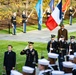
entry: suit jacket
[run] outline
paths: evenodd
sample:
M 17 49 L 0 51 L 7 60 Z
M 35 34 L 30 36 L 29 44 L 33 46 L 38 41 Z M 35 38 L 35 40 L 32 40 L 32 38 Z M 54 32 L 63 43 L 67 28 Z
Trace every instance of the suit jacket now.
M 13 66 L 14 67 L 15 67 L 16 61 L 16 53 L 12 51 L 10 52 L 6 51 L 8 52 L 5 52 L 4 57 L 4 63 L 3 64 L 6 68 L 6 70 L 11 70 Z
M 19 53 L 22 55 L 26 54 L 26 59 L 25 66 L 29 66 L 30 67 L 35 68 L 36 64 L 37 62 L 38 64 L 38 54 L 36 50 L 34 49 L 31 50 L 31 51 L 28 49 L 24 50 Z
M 62 34 L 65 38 L 65 40 L 68 40 L 68 33 L 67 29 L 61 30 L 63 29 L 59 29 L 58 32 L 58 41 Z

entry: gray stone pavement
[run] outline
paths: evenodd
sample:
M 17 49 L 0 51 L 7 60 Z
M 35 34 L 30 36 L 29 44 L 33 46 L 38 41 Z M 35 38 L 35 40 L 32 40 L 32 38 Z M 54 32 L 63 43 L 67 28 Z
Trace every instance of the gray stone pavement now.
M 53 34 L 57 35 L 57 32 L 60 27 L 59 26 L 57 27 L 52 31 L 50 31 L 50 30 L 46 28 L 41 30 L 42 31 L 36 30 L 25 33 L 17 33 L 17 35 L 7 34 L 0 34 L 0 40 L 5 40 L 18 41 L 26 41 L 24 42 L 28 41 L 39 42 L 44 42 L 45 43 L 49 41 L 50 39 L 51 34 Z M 67 32 L 72 32 L 76 31 L 76 24 L 71 25 L 73 26 L 67 25 L 64 27 L 69 31 Z

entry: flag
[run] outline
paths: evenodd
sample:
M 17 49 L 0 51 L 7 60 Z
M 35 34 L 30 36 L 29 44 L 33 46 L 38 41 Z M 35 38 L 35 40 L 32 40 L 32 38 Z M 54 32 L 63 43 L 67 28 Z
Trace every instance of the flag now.
M 53 11 L 54 9 L 54 0 L 51 0 L 49 4 L 51 10 Z
M 70 4 L 70 0 L 66 0 L 65 4 L 62 6 L 62 12 L 65 12 Z
M 51 15 L 47 20 L 46 22 L 46 26 L 47 26 L 49 30 L 53 30 L 55 28 L 61 23 L 62 17 L 62 0 L 60 0 L 60 1 L 56 7 L 55 8 Z
M 38 1 L 35 7 L 37 12 L 39 24 L 42 25 L 42 6 L 43 0 L 38 0 Z

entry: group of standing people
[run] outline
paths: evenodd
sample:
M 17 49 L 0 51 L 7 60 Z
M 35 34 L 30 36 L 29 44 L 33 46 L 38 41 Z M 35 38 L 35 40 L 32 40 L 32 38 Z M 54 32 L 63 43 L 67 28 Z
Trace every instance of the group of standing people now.
M 61 25 L 59 30 L 58 31 L 58 36 L 56 41 L 55 36 L 56 35 L 51 35 L 51 39 L 48 43 L 47 45 L 47 49 L 48 53 L 50 52 L 54 53 L 59 54 L 58 60 L 59 62 L 59 67 L 61 71 L 63 69 L 62 62 L 66 60 L 65 59 L 64 56 L 67 55 L 73 55 L 74 53 L 75 51 L 76 53 L 76 45 L 75 36 L 70 36 L 70 40 L 68 42 L 68 33 L 67 29 L 64 28 L 64 25 Z M 68 59 L 67 58 L 67 60 L 68 60 Z
M 35 68 L 35 67 L 38 62 L 38 55 L 37 51 L 33 48 L 33 44 L 35 43 L 32 42 L 28 42 L 28 48 L 26 50 L 24 49 L 19 53 L 22 55 L 26 54 L 26 59 L 25 66 L 29 66 L 30 67 Z M 15 69 L 16 61 L 16 53 L 11 49 L 13 48 L 12 45 L 8 45 L 8 51 L 5 52 L 4 57 L 4 61 L 3 66 L 4 64 L 4 69 L 6 70 L 6 74 L 9 75 L 11 74 L 11 70 L 14 70 Z
M 16 27 L 17 23 L 16 20 L 17 14 L 18 13 L 14 12 L 11 18 L 11 22 L 13 27 L 13 31 L 12 34 L 15 35 L 16 35 Z M 26 33 L 26 20 L 27 18 L 24 10 L 22 14 L 22 19 L 23 29 L 23 33 Z
M 59 62 L 59 67 L 61 71 L 62 69 L 62 63 L 64 60 L 64 55 L 73 54 L 75 52 L 76 52 L 75 48 L 76 50 L 76 47 L 75 36 L 71 36 L 70 39 L 69 43 L 68 41 L 67 43 L 68 39 L 68 33 L 67 29 L 65 29 L 64 25 L 61 25 L 59 30 L 58 31 L 58 38 L 56 41 L 55 36 L 56 35 L 51 35 L 51 39 L 48 43 L 47 45 L 47 49 L 48 53 L 50 52 L 59 54 L 59 58 L 58 56 Z M 28 66 L 34 68 L 34 72 L 35 70 L 35 66 L 36 66 L 38 62 L 39 65 L 38 66 L 41 71 L 40 71 L 39 75 L 44 75 L 45 72 L 45 75 L 50 74 L 52 70 L 51 71 L 48 67 L 49 63 L 49 61 L 43 58 L 39 60 L 38 59 L 38 54 L 37 50 L 35 50 L 33 46 L 34 42 L 28 42 L 28 48 L 23 49 L 20 53 L 20 55 L 24 55 L 25 54 L 26 55 L 26 59 L 25 66 Z M 12 45 L 8 45 L 8 51 L 5 52 L 4 57 L 4 63 L 3 64 L 6 71 L 6 74 L 9 75 L 10 75 L 11 69 L 12 71 L 15 67 L 16 63 L 16 53 L 11 49 L 13 48 Z M 44 71 L 45 70 L 47 71 Z

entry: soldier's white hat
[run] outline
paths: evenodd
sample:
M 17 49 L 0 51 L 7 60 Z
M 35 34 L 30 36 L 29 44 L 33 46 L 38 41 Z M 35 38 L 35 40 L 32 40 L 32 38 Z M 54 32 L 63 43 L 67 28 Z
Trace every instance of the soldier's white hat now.
M 33 73 L 34 72 L 34 68 L 29 67 L 27 66 L 23 66 L 22 69 L 23 72 L 28 73 Z
M 76 57 L 76 52 L 74 52 L 74 57 Z
M 69 68 L 73 68 L 75 64 L 69 61 L 70 62 L 63 62 L 63 67 Z
M 64 75 L 64 72 L 62 71 L 52 71 L 52 75 Z
M 76 69 L 76 63 L 73 67 L 73 70 Z
M 23 75 L 23 74 L 15 70 L 11 70 L 11 75 Z
M 69 60 L 74 60 L 74 55 L 67 55 L 69 56 Z
M 48 53 L 48 57 L 50 58 L 54 58 L 54 59 L 58 58 L 58 54 L 54 53 Z
M 38 62 L 38 64 L 45 65 L 49 65 L 49 61 L 45 59 L 39 59 Z

